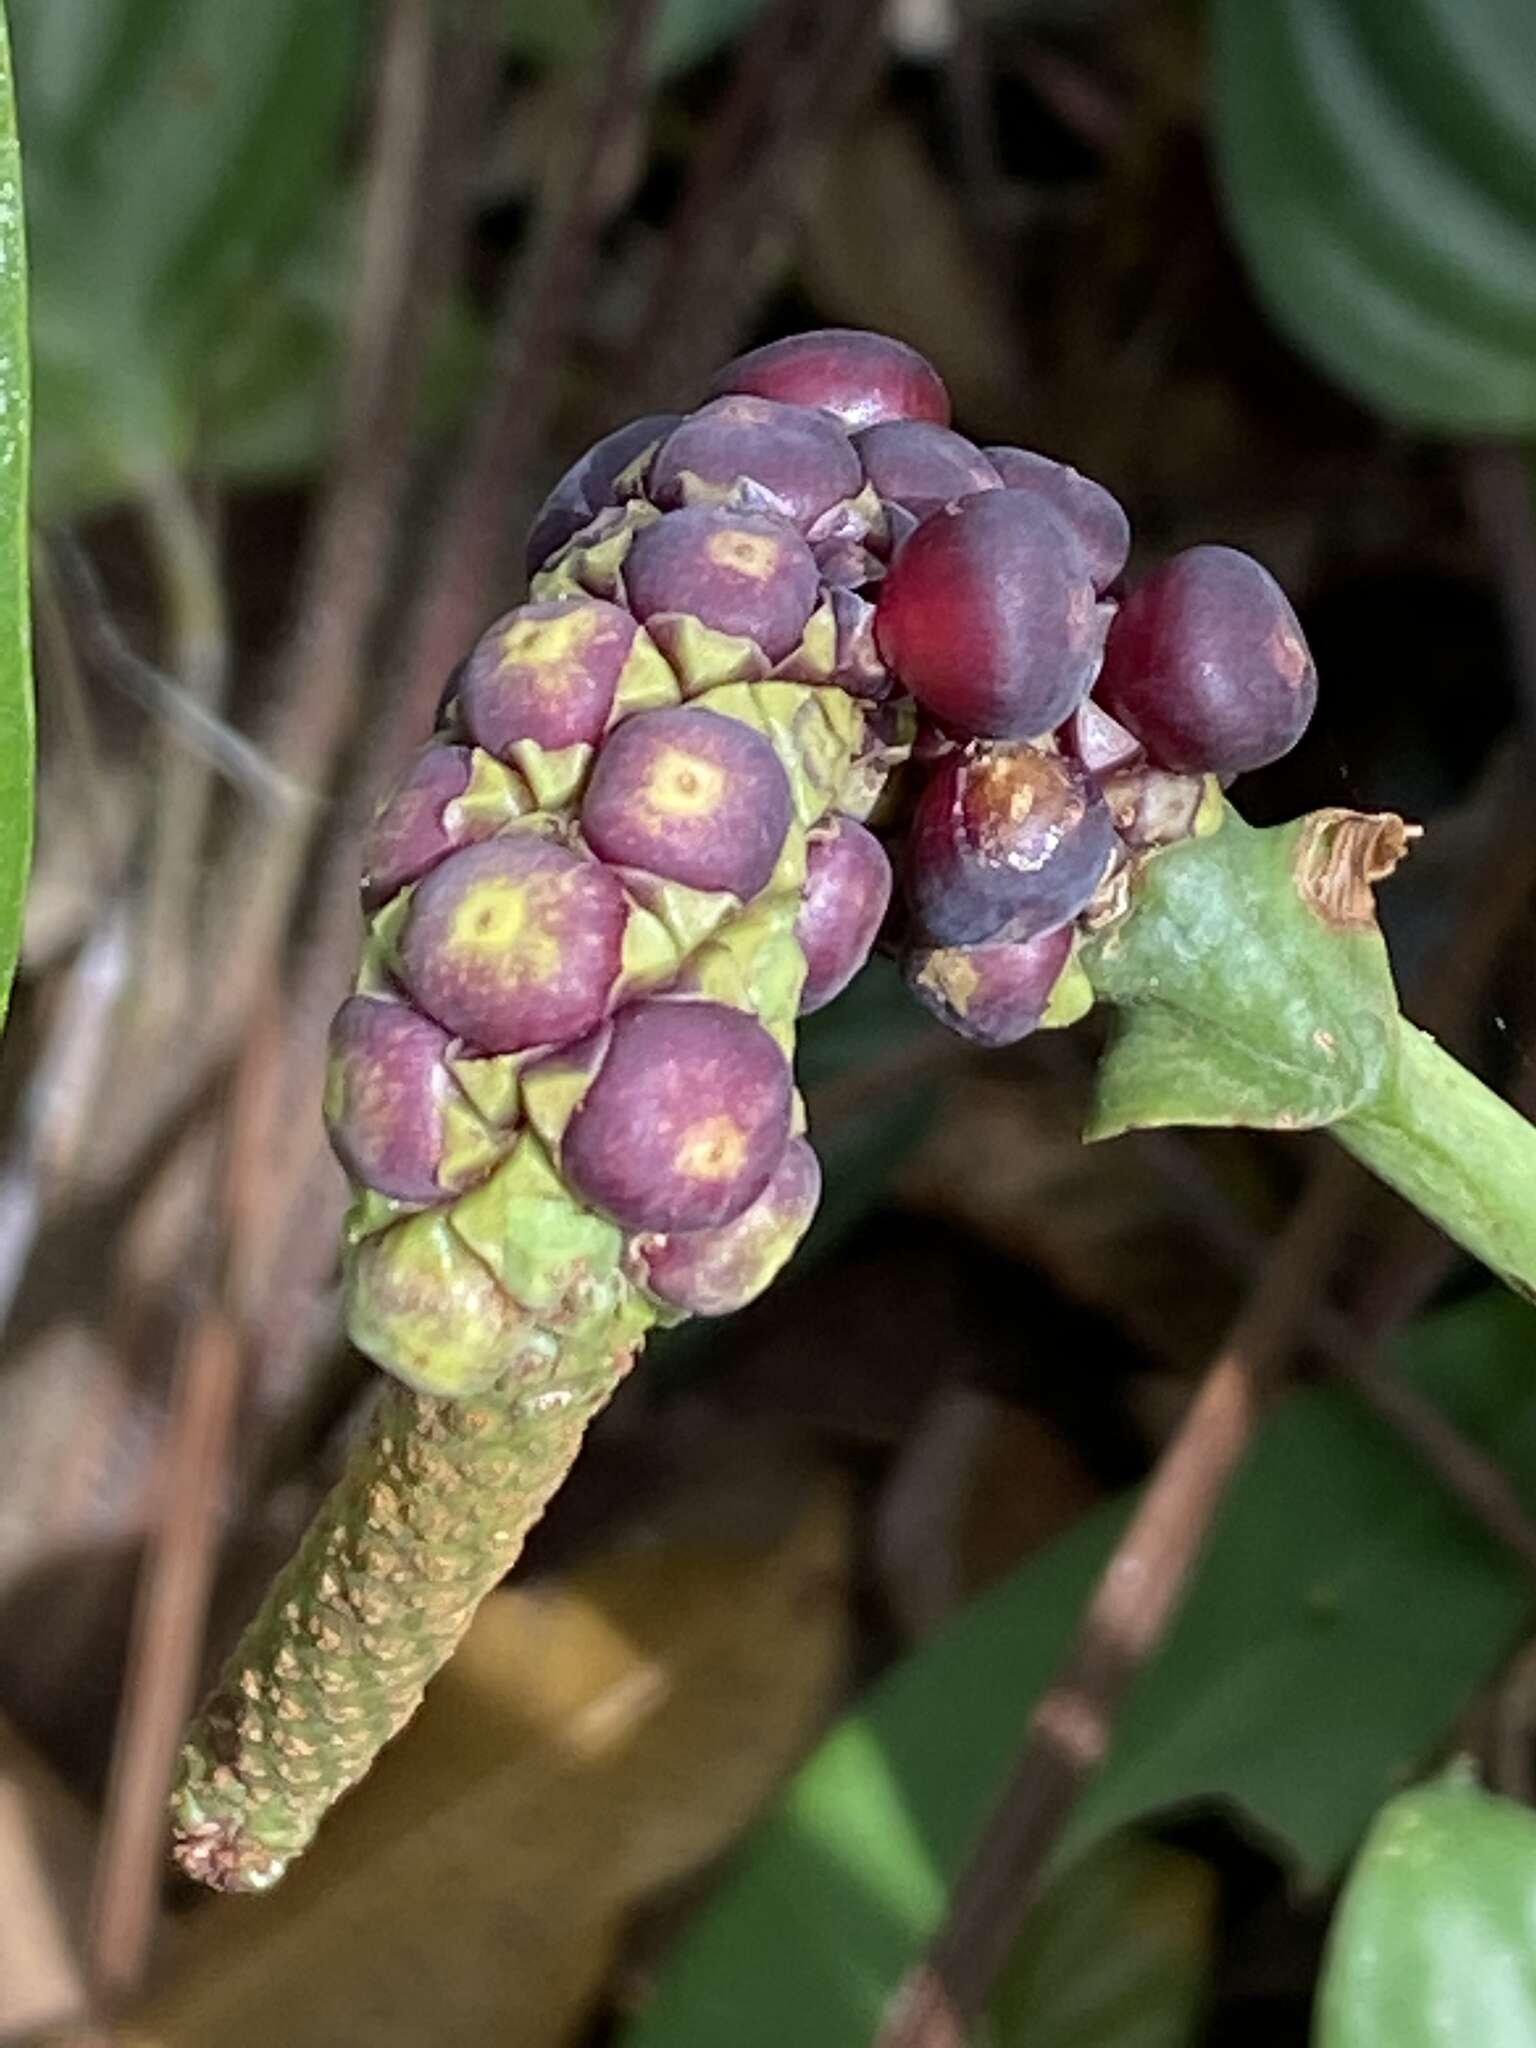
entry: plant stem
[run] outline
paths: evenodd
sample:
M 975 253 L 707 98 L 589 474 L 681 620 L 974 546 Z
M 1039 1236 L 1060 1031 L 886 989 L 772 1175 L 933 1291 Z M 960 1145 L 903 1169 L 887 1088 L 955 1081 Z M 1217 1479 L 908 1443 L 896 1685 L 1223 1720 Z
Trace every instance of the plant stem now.
M 430 1679 L 450 1655 L 482 1599 L 517 1560 L 525 1537 L 575 1460 L 587 1424 L 611 1396 L 632 1360 L 629 1349 L 559 1359 L 549 1380 L 498 1403 L 456 1404 L 393 1388 L 382 1397 L 370 1430 L 238 1646 L 183 1746 L 173 1800 L 174 1854 L 186 1873 L 217 1889 L 265 1890 L 306 1846 L 331 1804 L 366 1772 L 380 1749 L 410 1719 Z
M 1425 1033 L 1402 1020 L 1395 1071 L 1373 1104 L 1333 1126 L 1334 1135 L 1354 1156 L 1520 1294 L 1536 1300 L 1536 1127 L 1490 1090 Z

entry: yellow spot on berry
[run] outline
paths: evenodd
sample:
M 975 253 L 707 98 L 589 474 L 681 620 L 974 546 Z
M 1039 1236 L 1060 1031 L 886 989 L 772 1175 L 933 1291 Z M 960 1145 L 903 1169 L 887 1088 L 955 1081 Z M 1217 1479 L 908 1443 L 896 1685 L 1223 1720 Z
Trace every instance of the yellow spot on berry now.
M 727 773 L 712 762 L 673 746 L 660 753 L 651 768 L 644 790 L 643 803 L 655 819 L 708 817 L 717 810 L 727 790 Z
M 766 582 L 779 568 L 782 556 L 781 543 L 773 536 L 749 532 L 738 528 L 728 528 L 712 535 L 707 542 L 706 553 L 715 566 L 757 582 Z
M 676 1171 L 691 1180 L 716 1181 L 731 1179 L 740 1171 L 746 1153 L 746 1136 L 738 1124 L 729 1114 L 721 1113 L 690 1125 L 683 1133 L 674 1156 Z

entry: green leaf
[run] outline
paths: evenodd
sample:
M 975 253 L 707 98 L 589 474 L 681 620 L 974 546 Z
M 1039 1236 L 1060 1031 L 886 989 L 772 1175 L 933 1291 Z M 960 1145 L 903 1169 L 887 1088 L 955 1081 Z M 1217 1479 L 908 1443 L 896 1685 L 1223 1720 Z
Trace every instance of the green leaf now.
M 32 836 L 33 713 L 28 574 L 28 489 L 30 409 L 26 250 L 22 202 L 22 175 L 4 8 L 0 4 L 0 1020 L 3 1024 L 19 948 Z
M 1332 1123 L 1377 1097 L 1390 1077 L 1396 1042 L 1397 1000 L 1384 944 L 1373 923 L 1343 924 L 1324 915 L 1298 883 L 1298 872 L 1328 858 L 1329 823 L 1309 819 L 1257 832 L 1229 808 L 1217 833 L 1167 850 L 1149 861 L 1136 886 L 1133 912 L 1094 936 L 1081 957 L 1097 994 L 1118 1006 L 1115 1035 L 1101 1067 L 1089 1138 L 1173 1123 L 1299 1129 Z
M 974 2048 L 1189 2048 L 1207 1993 L 1214 1953 L 1217 1886 L 1212 1868 L 1197 1856 L 1128 1834 L 1104 1842 L 1055 1884 L 1036 1909 L 994 1995 L 990 2013 L 975 2037 Z
M 1529 1594 L 1522 1570 L 1448 1502 L 1393 1439 L 1342 1394 L 1294 1395 L 1267 1425 L 1224 1510 L 1181 1617 L 1130 1700 L 1111 1759 L 1081 1805 L 1058 1856 L 1061 1869 L 1113 1831 L 1147 1815 L 1214 1801 L 1243 1815 L 1304 1875 L 1320 1880 L 1340 1867 L 1376 1809 L 1431 1749 L 1524 1632 Z M 1123 1501 L 1094 1514 L 968 1609 L 948 1630 L 895 1669 L 814 1755 L 674 1956 L 654 2001 L 625 2036 L 625 2048 L 779 2048 L 840 2048 L 869 2037 L 889 1995 L 936 1922 L 949 1883 L 1010 1766 L 1022 1729 L 1129 1510 Z M 1504 1294 L 1490 1294 L 1422 1324 L 1400 1350 L 1406 1377 L 1536 1498 L 1536 1409 L 1530 1399 L 1536 1316 Z
M 512 54 L 537 65 L 589 64 L 599 60 L 616 21 L 613 0 L 509 0 L 507 34 Z M 674 76 L 712 57 L 736 37 L 763 5 L 765 0 L 665 0 L 651 38 L 650 73 L 659 80 Z
M 235 390 L 251 395 L 252 351 L 293 323 L 295 268 L 332 220 L 360 37 L 357 0 L 74 0 L 12 0 L 35 257 L 33 330 L 37 380 L 39 497 L 51 513 L 130 493 L 164 469 L 209 459 Z M 266 373 L 265 402 L 292 411 L 294 382 L 315 383 L 315 353 L 288 342 Z M 241 431 L 251 432 L 249 402 L 240 413 Z
M 1536 1816 L 1510 1801 L 1485 1794 L 1460 1771 L 1394 1799 L 1379 1815 L 1350 1879 L 1332 1929 L 1319 2002 L 1315 2048 L 1530 2048 L 1536 2033 Z
M 1536 11 L 1520 0 L 1213 0 L 1214 118 L 1218 165 L 1234 229 L 1258 290 L 1277 326 L 1330 375 L 1394 419 L 1440 432 L 1527 435 L 1536 429 Z

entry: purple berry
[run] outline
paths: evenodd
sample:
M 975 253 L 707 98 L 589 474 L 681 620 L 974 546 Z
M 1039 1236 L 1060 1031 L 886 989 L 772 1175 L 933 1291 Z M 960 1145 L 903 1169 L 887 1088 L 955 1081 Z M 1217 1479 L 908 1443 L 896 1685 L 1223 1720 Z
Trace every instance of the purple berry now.
M 916 350 L 890 337 L 868 331 L 832 328 L 812 331 L 768 343 L 733 360 L 713 379 L 712 394 L 748 393 L 830 412 L 851 432 L 889 419 L 919 419 L 947 425 L 951 412 L 949 396 L 936 371 Z
M 1179 771 L 1234 775 L 1275 760 L 1296 744 L 1311 718 L 1318 692 L 1315 670 L 1296 615 L 1275 579 L 1252 557 L 1224 546 L 1202 545 L 1177 554 L 1138 585 L 1118 611 L 1111 629 L 1097 695 L 1106 710 L 1141 740 L 1155 764 Z
M 820 1165 L 812 1148 L 804 1138 L 792 1138 L 764 1192 L 732 1222 L 712 1230 L 635 1238 L 630 1253 L 649 1292 L 668 1305 L 691 1314 L 718 1316 L 733 1313 L 765 1291 L 800 1243 L 818 1207 L 821 1188 Z
M 637 868 L 699 890 L 728 890 L 745 900 L 757 894 L 769 881 L 787 838 L 793 807 L 788 777 L 771 742 L 747 724 L 706 709 L 679 707 L 639 713 L 618 726 L 599 754 L 581 807 L 582 834 L 600 858 L 619 866 Z
M 332 1023 L 324 1111 L 332 1148 L 350 1176 L 382 1194 L 404 1202 L 431 1203 L 452 1191 L 444 1176 L 444 1108 L 456 1089 L 445 1063 L 453 1042 L 449 1034 L 402 1003 L 355 995 L 343 1003 Z
M 571 466 L 553 488 L 533 522 L 526 548 L 526 567 L 530 578 L 611 500 L 618 477 L 673 429 L 680 415 L 666 414 L 643 417 L 620 427 L 596 443 Z
M 632 616 L 618 606 L 593 597 L 574 597 L 522 606 L 502 616 L 480 639 L 465 665 L 457 693 L 459 716 L 469 737 L 494 754 L 504 756 L 520 741 L 531 740 L 549 751 L 602 738 L 618 684 L 640 629 Z
M 1039 493 L 1075 531 L 1086 549 L 1096 590 L 1104 593 L 1124 571 L 1130 548 L 1130 523 L 1120 503 L 1101 485 L 1067 465 L 1037 453 L 1014 447 L 994 447 L 984 450 L 1006 488 Z
M 447 1029 L 485 1051 L 504 1052 L 563 1041 L 589 1031 L 605 1016 L 619 977 L 628 906 L 620 882 L 600 864 L 525 830 L 450 855 L 416 887 L 397 940 L 400 977 L 423 1009 Z
M 799 1006 L 801 1016 L 815 1012 L 842 992 L 867 959 L 888 908 L 892 887 L 891 865 L 878 839 L 862 825 L 847 817 L 833 817 L 826 836 L 812 839 L 808 852 L 806 884 L 794 931 L 806 961 L 807 975 Z
M 907 885 L 912 907 L 927 937 L 943 946 L 968 945 L 998 936 L 1026 940 L 1069 921 L 1087 904 L 1104 872 L 1115 843 L 1111 815 L 1099 791 L 1075 763 L 1026 745 L 962 752 L 939 761 L 917 803 L 909 831 Z
M 996 490 L 969 496 L 926 519 L 901 549 L 879 589 L 875 637 L 885 663 L 918 701 L 940 718 L 983 737 L 1030 738 L 1053 730 L 1078 706 L 1097 674 L 1105 629 L 1084 550 L 1065 523 L 1036 494 Z
M 560 1159 L 576 1194 L 629 1230 L 669 1233 L 716 1228 L 737 1218 L 763 1192 L 781 1159 L 790 1135 L 792 1088 L 789 1064 L 775 1040 L 754 1018 L 716 1002 L 671 1000 L 638 1002 L 615 1015 L 601 1065 L 564 1132 Z
M 958 1035 L 987 1047 L 1015 1043 L 1038 1029 L 1056 983 L 1072 952 L 1073 928 L 1067 925 L 1026 940 L 967 946 L 915 949 L 904 958 L 903 973 L 908 988 L 931 1013 Z
M 770 663 L 781 661 L 798 645 L 820 592 L 815 556 L 791 523 L 775 515 L 694 505 L 667 515 L 637 533 L 624 564 L 625 593 L 632 610 L 643 622 L 663 613 L 692 616 L 711 629 L 753 640 Z
M 680 423 L 658 449 L 646 487 L 649 498 L 664 509 L 732 501 L 745 486 L 749 509 L 752 493 L 767 494 L 769 505 L 805 531 L 837 504 L 854 496 L 864 483 L 859 459 L 847 434 L 828 414 L 751 395 L 730 395 L 715 400 Z
M 875 606 L 855 590 L 834 585 L 828 592 L 835 632 L 834 668 L 830 680 L 850 694 L 863 700 L 880 701 L 891 690 L 891 679 L 879 655 L 875 637 Z
M 504 770 L 495 771 L 506 778 L 499 802 L 493 799 L 476 808 L 464 803 L 474 778 L 475 757 L 470 747 L 434 744 L 424 749 L 376 814 L 363 845 L 363 907 L 371 912 L 456 850 L 487 837 L 532 805 L 518 778 Z
M 1102 785 L 1106 777 L 1140 762 L 1145 756 L 1139 741 L 1107 713 L 1090 697 L 1084 701 L 1058 731 L 1057 740 L 1064 754 L 1077 761 L 1098 784 Z
M 877 423 L 854 438 L 867 477 L 882 501 L 902 507 L 920 519 L 961 497 L 1000 488 L 1001 480 L 993 466 L 975 445 L 946 427 L 928 421 L 904 420 Z

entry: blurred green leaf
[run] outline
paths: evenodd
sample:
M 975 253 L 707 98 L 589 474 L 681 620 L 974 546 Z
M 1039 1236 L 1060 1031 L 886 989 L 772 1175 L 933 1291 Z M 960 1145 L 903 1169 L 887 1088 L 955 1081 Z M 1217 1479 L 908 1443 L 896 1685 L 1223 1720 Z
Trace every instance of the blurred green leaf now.
M 20 942 L 23 906 L 31 851 L 33 807 L 33 718 L 28 571 L 28 469 L 30 414 L 26 247 L 22 203 L 22 174 L 4 7 L 0 4 L 0 1023 L 4 1020 Z
M 1318 1879 L 1338 1869 L 1380 1803 L 1426 1754 L 1522 1634 L 1530 1597 L 1522 1569 L 1465 1518 L 1366 1413 L 1339 1393 L 1293 1396 L 1266 1427 L 1226 1506 L 1180 1619 L 1130 1700 L 1112 1757 L 1081 1805 L 1058 1855 L 1061 1869 L 1113 1830 L 1149 1814 L 1212 1801 L 1239 1811 L 1302 1873 Z M 864 2039 L 939 1915 L 945 1889 L 1005 1777 L 1033 1702 L 1059 1661 L 1087 1594 L 1129 1512 L 1123 1500 L 1097 1512 L 968 1609 L 946 1632 L 895 1669 L 817 1751 L 674 1956 L 655 1999 L 625 2036 L 625 2048 L 780 2048 L 839 2048 Z M 1423 1323 L 1398 1349 L 1405 1376 L 1536 1496 L 1536 1407 L 1530 1396 L 1536 1315 L 1504 1294 L 1489 1294 Z
M 1083 962 L 1099 996 L 1117 1004 L 1114 1038 L 1099 1070 L 1090 1138 L 1176 1123 L 1298 1129 L 1334 1122 L 1377 1096 L 1389 1074 L 1397 1036 L 1397 999 L 1385 946 L 1374 926 L 1331 921 L 1303 898 L 1297 871 L 1332 859 L 1327 813 L 1271 830 L 1254 830 L 1228 807 L 1217 833 L 1168 850 L 1148 865 L 1136 888 L 1134 913 L 1097 934 L 1084 949 Z
M 1188 2048 L 1205 2002 L 1213 1960 L 1218 1889 L 1212 1868 L 1196 1856 L 1127 1833 L 1102 1843 L 1056 1883 L 1036 1909 L 998 1987 L 989 2015 L 977 2033 L 972 2048 Z
M 1530 2048 L 1536 2034 L 1536 1815 L 1507 1800 L 1487 1795 L 1460 1771 L 1394 1799 L 1379 1815 L 1350 1878 L 1332 1929 L 1318 2007 L 1315 2048 Z
M 1214 0 L 1214 118 L 1219 166 L 1235 230 L 1259 291 L 1278 327 L 1342 384 L 1395 419 L 1441 432 L 1527 435 L 1536 430 L 1536 10 L 1524 0 Z
M 361 38 L 357 0 L 13 0 L 34 254 L 33 329 L 38 401 L 38 491 L 50 513 L 126 494 L 163 469 L 217 460 L 221 434 L 259 446 L 261 412 L 290 415 L 328 357 L 326 324 L 301 272 L 305 254 L 334 229 L 344 136 Z
M 598 60 L 613 29 L 617 10 L 612 0 L 508 0 L 508 43 L 512 54 L 536 65 L 586 64 Z M 657 78 L 671 77 L 713 56 L 734 39 L 764 4 L 764 0 L 664 0 L 651 41 L 650 71 Z

